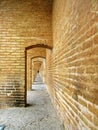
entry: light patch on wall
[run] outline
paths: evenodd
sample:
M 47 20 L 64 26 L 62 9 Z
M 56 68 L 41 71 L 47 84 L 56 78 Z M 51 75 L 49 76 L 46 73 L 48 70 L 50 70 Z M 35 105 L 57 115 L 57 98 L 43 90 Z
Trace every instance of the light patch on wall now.
M 98 13 L 98 0 L 92 0 L 91 3 L 92 3 L 92 7 L 91 12 L 95 12 Z

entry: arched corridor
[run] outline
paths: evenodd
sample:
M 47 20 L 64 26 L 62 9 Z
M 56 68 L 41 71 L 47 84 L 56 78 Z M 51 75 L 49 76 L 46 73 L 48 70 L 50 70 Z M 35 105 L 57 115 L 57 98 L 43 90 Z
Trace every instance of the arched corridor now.
M 10 128 L 10 126 L 18 130 L 26 129 L 37 130 L 56 130 L 60 129 L 71 130 L 98 130 L 98 0 L 1 0 L 0 3 L 0 114 L 0 125 L 6 125 L 6 129 Z M 59 116 L 55 115 L 57 119 L 54 119 L 54 113 L 53 116 L 49 116 L 49 120 L 55 120 L 55 124 L 52 125 L 52 122 L 48 124 L 48 119 L 47 121 L 46 116 L 50 111 L 51 103 L 54 105 L 53 112 Z M 40 117 L 39 113 L 43 114 L 44 108 L 45 107 L 47 107 L 47 112 L 45 109 L 45 117 Z M 45 124 L 41 124 L 40 120 L 44 121 L 43 118 L 46 119 L 43 123 L 47 124 L 48 128 L 44 127 Z M 14 121 L 18 122 L 19 126 L 15 126 Z M 33 115 L 35 115 L 34 119 L 36 121 L 33 122 Z M 38 79 L 40 84 L 36 84 Z M 25 120 L 20 120 L 23 116 Z M 27 124 L 31 122 L 31 126 Z M 32 122 L 37 125 L 32 125 Z M 42 106 L 45 101 L 44 107 Z M 46 98 L 48 101 L 50 102 L 46 102 Z M 35 111 L 33 114 L 33 108 Z M 38 106 L 38 109 L 35 107 Z

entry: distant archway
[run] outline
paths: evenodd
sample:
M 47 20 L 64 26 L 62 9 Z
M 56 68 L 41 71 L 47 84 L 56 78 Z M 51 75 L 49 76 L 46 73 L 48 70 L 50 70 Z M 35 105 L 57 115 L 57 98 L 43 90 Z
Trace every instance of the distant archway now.
M 39 71 L 39 74 L 42 79 L 43 83 L 45 83 L 45 66 L 46 66 L 46 58 L 45 57 L 34 57 L 32 58 L 32 62 L 30 63 L 41 62 L 42 64 L 41 64 L 41 68 L 38 70 Z M 31 73 L 31 75 L 35 73 L 33 73 L 33 68 L 32 68 L 32 70 L 31 70 L 32 73 Z M 31 84 L 33 84 L 33 82 Z M 32 64 L 33 65 L 33 64 Z M 33 66 L 32 66 L 33 67 Z

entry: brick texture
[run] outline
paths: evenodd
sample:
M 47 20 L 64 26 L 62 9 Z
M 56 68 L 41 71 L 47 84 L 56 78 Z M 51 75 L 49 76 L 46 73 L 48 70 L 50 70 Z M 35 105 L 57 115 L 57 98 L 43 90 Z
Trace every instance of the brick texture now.
M 35 78 L 38 69 L 44 80 L 47 85 L 47 88 L 54 106 L 57 111 L 59 116 L 64 124 L 66 130 L 98 130 L 98 0 L 38 0 L 4 0 L 0 2 L 0 108 L 6 107 L 19 106 L 26 106 L 26 89 L 29 90 Z M 50 47 L 54 46 L 52 50 L 42 48 L 41 45 L 48 45 L 46 46 Z M 40 45 L 40 47 L 35 48 L 31 45 L 36 45 Z M 53 3 L 53 13 L 52 10 L 52 1 Z M 26 86 L 26 81 L 27 83 L 27 89 Z
M 4 107 L 17 106 L 25 106 L 26 102 L 25 95 L 26 97 L 25 88 L 25 48 L 32 45 L 39 44 L 44 44 L 50 46 L 52 46 L 52 36 L 51 21 L 52 1 L 50 0 L 45 1 L 41 0 L 18 0 L 20 1 L 14 0 L 3 0 L 5 1 L 0 1 L 0 108 Z
M 65 130 L 97 130 L 98 128 L 98 1 L 96 0 L 62 0 L 54 0 L 53 5 L 53 48 L 52 52 L 48 51 L 47 52 L 46 58 L 47 72 L 46 80 L 48 87 L 49 92 L 51 96 L 52 101 L 65 126 Z

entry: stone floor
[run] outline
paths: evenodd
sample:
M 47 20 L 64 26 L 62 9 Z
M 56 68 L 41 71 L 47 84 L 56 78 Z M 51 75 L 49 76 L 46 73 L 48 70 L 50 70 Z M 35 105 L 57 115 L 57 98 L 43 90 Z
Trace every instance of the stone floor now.
M 60 122 L 60 121 L 57 116 L 55 112 L 52 104 L 51 103 L 50 98 L 48 94 L 44 84 L 36 84 L 31 88 L 33 88 L 31 92 L 30 90 L 27 97 L 29 106 L 25 108 L 15 108 L 1 109 L 0 112 L 0 125 L 4 125 L 6 126 L 4 130 L 64 130 L 63 126 Z

